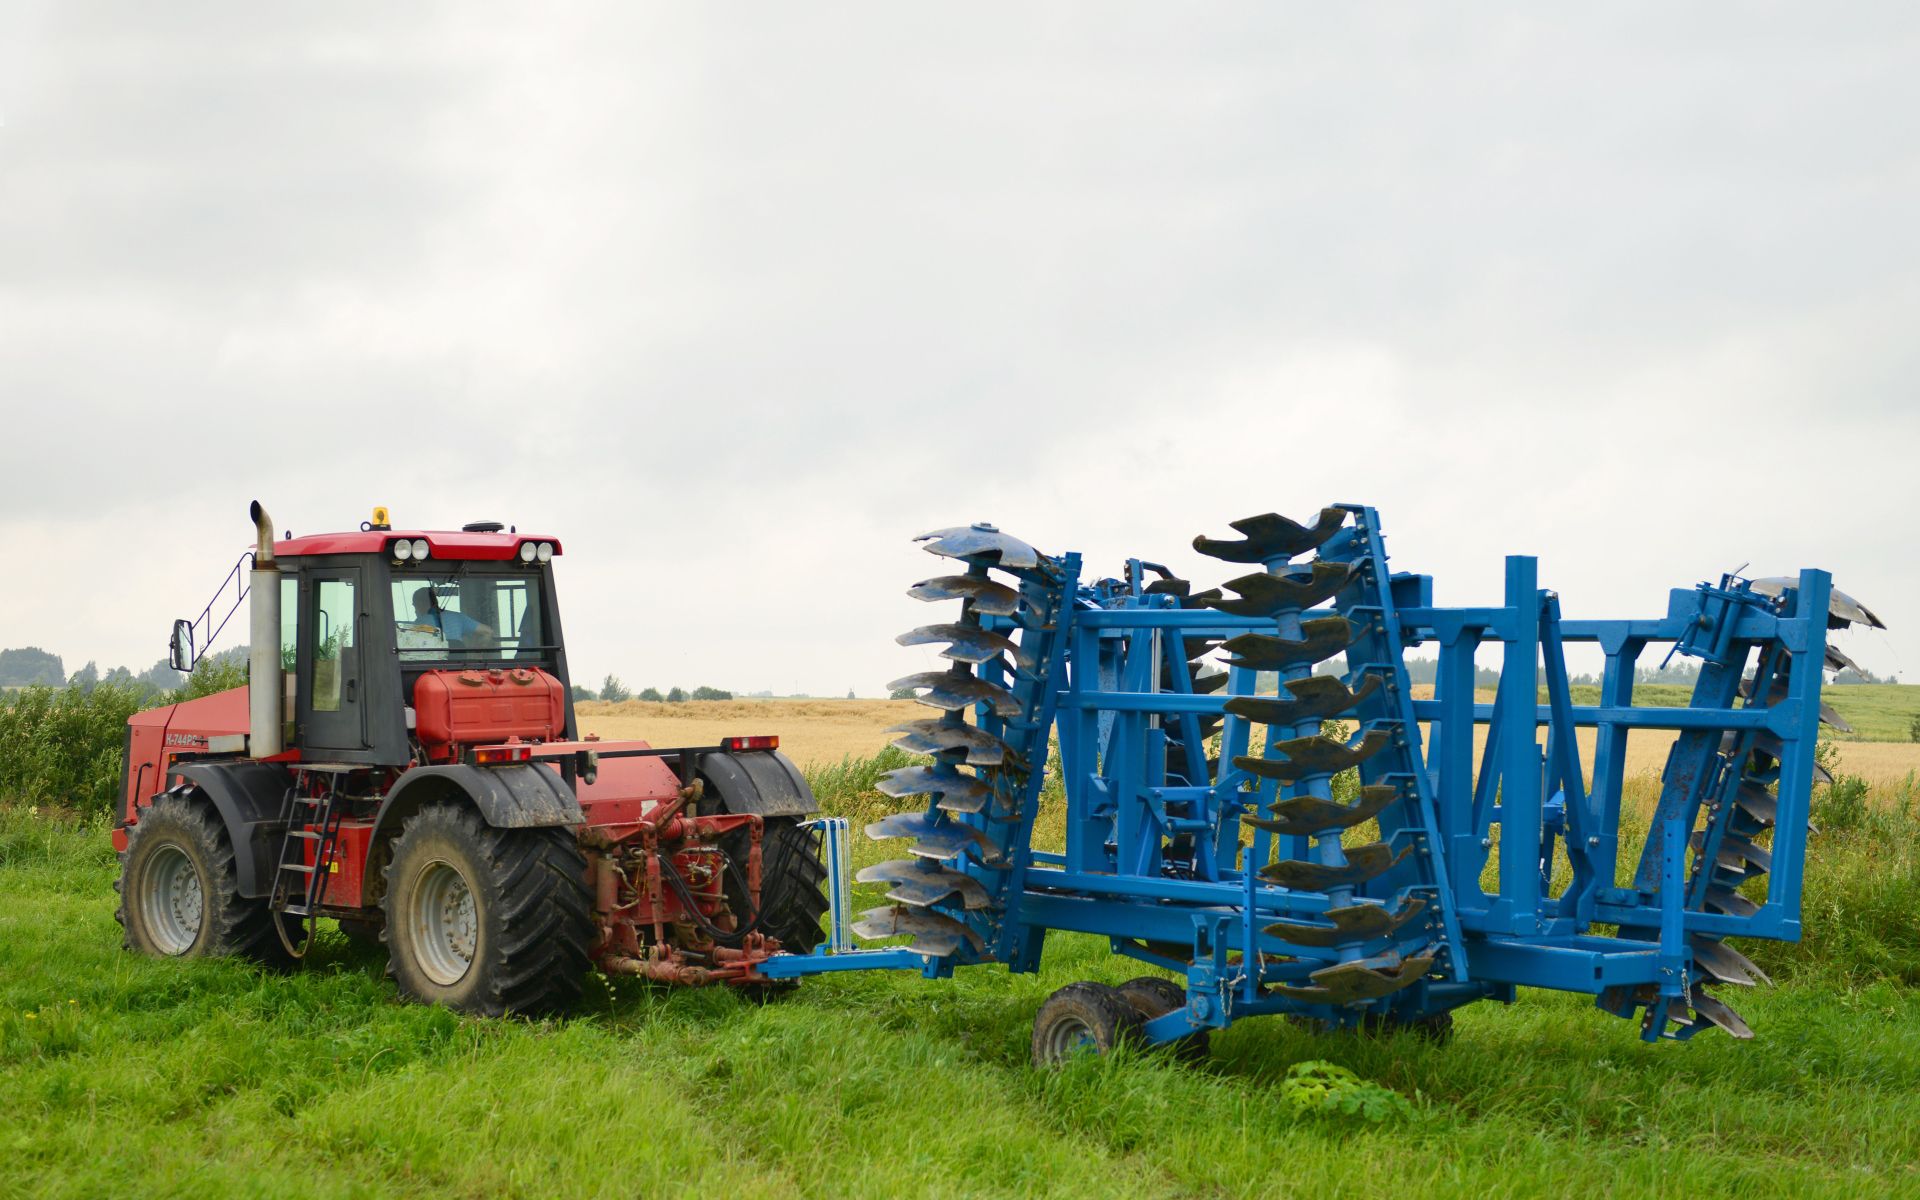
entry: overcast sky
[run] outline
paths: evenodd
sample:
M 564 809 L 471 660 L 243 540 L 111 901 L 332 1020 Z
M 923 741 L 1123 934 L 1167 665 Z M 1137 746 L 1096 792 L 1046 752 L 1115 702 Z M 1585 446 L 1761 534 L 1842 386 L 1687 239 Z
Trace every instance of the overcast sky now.
M 908 541 L 924 529 L 983 518 L 1107 573 L 1138 553 L 1211 585 L 1238 571 L 1192 554 L 1190 538 L 1248 514 L 1354 500 L 1378 505 L 1396 569 L 1433 573 L 1442 604 L 1497 601 L 1504 554 L 1535 553 L 1569 616 L 1658 616 L 1668 591 L 1750 563 L 1754 575 L 1824 566 L 1894 628 L 1841 643 L 1876 672 L 1920 673 L 1920 444 L 1920 10 L 1908 5 L 1281 6 L 1009 5 L 100 5 L 3 0 L 0 9 L 0 529 L 12 582 L 0 590 L 0 641 L 138 669 L 164 654 L 169 619 L 198 610 L 247 541 L 249 499 L 298 533 L 351 527 L 384 502 L 402 524 L 441 528 L 490 517 L 564 538 L 559 571 L 575 671 L 645 684 L 867 693 L 938 660 L 891 637 L 943 612 L 901 595 L 940 566 Z

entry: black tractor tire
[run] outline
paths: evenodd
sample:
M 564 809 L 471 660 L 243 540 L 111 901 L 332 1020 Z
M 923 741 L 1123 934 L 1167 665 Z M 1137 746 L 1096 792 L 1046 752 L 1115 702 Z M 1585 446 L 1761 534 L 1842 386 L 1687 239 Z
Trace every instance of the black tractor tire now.
M 1143 1022 L 1155 1019 L 1186 1006 L 1188 1002 L 1187 991 L 1172 981 L 1160 976 L 1143 976 L 1125 982 L 1115 989 L 1139 1014 Z M 1191 1061 L 1203 1060 L 1210 1054 L 1210 1030 L 1202 1029 L 1165 1044 L 1181 1059 Z
M 1057 1066 L 1074 1054 L 1086 1051 L 1105 1054 L 1123 1044 L 1138 1044 L 1141 1014 L 1117 988 L 1090 982 L 1078 982 L 1057 990 L 1043 1003 L 1036 1015 L 1031 1044 L 1032 1065 L 1043 1068 Z
M 822 919 L 830 906 L 826 894 L 827 872 L 821 851 L 820 833 L 801 826 L 802 817 L 774 817 L 765 819 L 762 844 L 761 917 L 758 931 L 779 940 L 782 950 L 802 955 L 813 950 L 823 940 Z M 750 847 L 750 832 L 741 830 L 722 839 L 721 846 L 745 878 Z M 728 904 L 743 928 L 752 917 L 751 899 L 730 876 L 726 885 Z
M 226 827 L 211 804 L 186 787 L 159 796 L 128 832 L 128 849 L 120 855 L 121 873 L 114 886 L 120 897 L 115 916 L 124 929 L 124 947 L 157 957 L 244 957 L 280 970 L 293 964 L 275 928 L 275 917 L 266 900 L 239 896 L 235 853 Z
M 488 826 L 471 807 L 445 804 L 428 806 L 406 821 L 386 866 L 385 925 L 380 935 L 389 949 L 389 972 L 405 996 L 476 1015 L 543 1015 L 567 1011 L 580 998 L 588 968 L 588 948 L 595 934 L 584 856 L 570 828 L 501 829 Z

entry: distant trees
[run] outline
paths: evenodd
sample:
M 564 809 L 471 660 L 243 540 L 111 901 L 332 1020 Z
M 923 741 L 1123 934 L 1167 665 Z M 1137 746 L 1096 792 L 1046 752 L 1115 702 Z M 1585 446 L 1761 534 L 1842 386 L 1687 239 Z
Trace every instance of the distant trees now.
M 41 684 L 58 688 L 67 682 L 67 676 L 60 657 L 37 647 L 28 647 L 0 650 L 0 687 L 17 687 Z
M 677 686 L 670 688 L 665 698 L 668 703 L 677 703 L 684 702 L 687 698 L 687 694 L 680 688 Z
M 574 702 L 589 701 L 597 699 L 597 693 L 591 688 L 576 683 L 571 686 L 570 691 L 571 698 Z
M 605 678 L 599 694 L 599 699 L 611 702 L 623 702 L 631 699 L 631 693 L 621 682 L 617 676 L 609 674 Z
M 697 701 L 711 701 L 730 700 L 734 697 L 732 692 L 704 685 L 703 685 L 695 688 L 691 695 L 691 699 Z
M 662 702 L 664 698 L 658 689 L 653 687 L 647 687 L 640 692 L 637 698 L 643 701 L 654 702 Z

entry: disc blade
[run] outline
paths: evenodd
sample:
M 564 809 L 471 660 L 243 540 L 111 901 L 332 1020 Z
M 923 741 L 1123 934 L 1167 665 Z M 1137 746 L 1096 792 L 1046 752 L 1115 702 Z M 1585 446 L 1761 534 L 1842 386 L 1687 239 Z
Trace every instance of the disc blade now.
M 1763 827 L 1771 827 L 1777 819 L 1777 798 L 1763 786 L 1743 780 L 1736 794 L 1735 802 L 1749 817 Z
M 1020 714 L 1020 705 L 1011 693 L 963 669 L 958 670 L 922 672 L 895 680 L 886 685 L 890 692 L 911 689 L 916 690 L 925 689 L 924 694 L 914 697 L 919 703 L 947 711 L 959 711 L 985 702 L 997 716 L 1010 717 Z
M 1434 955 L 1424 955 L 1403 960 L 1396 968 L 1373 967 L 1360 962 L 1338 964 L 1315 972 L 1310 976 L 1312 987 L 1276 985 L 1272 991 L 1300 1000 L 1338 1005 L 1351 1004 L 1392 994 L 1418 981 L 1432 966 Z
M 1753 1031 L 1732 1009 L 1708 993 L 1703 984 L 1695 984 L 1690 991 L 1691 1004 L 1696 1014 L 1740 1040 L 1749 1040 L 1753 1038 Z
M 1299 860 L 1283 860 L 1260 868 L 1260 877 L 1288 889 L 1303 891 L 1325 891 L 1332 888 L 1357 886 L 1382 874 L 1406 858 L 1412 852 L 1410 847 L 1403 848 L 1396 857 L 1384 842 L 1375 842 L 1345 850 L 1347 863 L 1337 866 Z
M 1008 569 L 1023 569 L 1036 567 L 1041 557 L 1032 546 L 1000 531 L 992 525 L 982 522 L 968 526 L 952 527 L 918 535 L 913 541 L 929 543 L 922 547 L 933 554 L 960 559 L 976 559 Z
M 1283 682 L 1281 686 L 1290 698 L 1234 697 L 1225 702 L 1225 711 L 1261 723 L 1273 725 L 1289 725 L 1321 720 L 1350 711 L 1379 688 L 1379 676 L 1367 673 L 1358 691 L 1350 690 L 1344 681 L 1334 676 L 1318 676 Z
M 1322 545 L 1339 529 L 1346 519 L 1346 511 L 1328 506 L 1321 510 L 1312 526 L 1306 526 L 1275 513 L 1267 513 L 1230 522 L 1230 527 L 1243 536 L 1237 541 L 1196 536 L 1193 547 L 1202 554 L 1229 562 L 1252 563 L 1291 557 Z
M 977 955 L 984 952 L 984 940 L 961 921 L 941 914 L 907 907 L 881 907 L 863 912 L 860 919 L 850 927 L 857 936 L 869 940 L 908 935 L 916 938 L 908 949 L 930 957 L 945 957 L 967 943 Z
M 1276 922 L 1265 927 L 1265 932 L 1291 944 L 1317 948 L 1322 948 L 1387 936 L 1395 932 L 1422 912 L 1426 906 L 1425 899 L 1413 898 L 1397 911 L 1383 905 L 1368 903 L 1330 908 L 1322 915 L 1331 922 L 1330 926 L 1288 921 Z
M 1825 664 L 1827 669 L 1835 671 L 1851 670 L 1857 673 L 1861 673 L 1858 664 L 1843 652 L 1829 643 L 1825 649 Z
M 1758 966 L 1737 950 L 1713 938 L 1697 936 L 1691 942 L 1696 964 L 1716 981 L 1749 988 L 1759 983 L 1771 984 L 1771 980 Z
M 1286 755 L 1284 760 L 1238 756 L 1233 759 L 1234 766 L 1256 776 L 1294 783 L 1308 776 L 1334 774 L 1358 764 L 1386 747 L 1390 739 L 1385 731 L 1369 730 L 1357 746 L 1318 736 L 1299 738 L 1274 743 L 1269 749 Z
M 1323 562 L 1314 562 L 1308 572 L 1282 575 L 1250 574 L 1230 581 L 1225 585 L 1241 595 L 1232 599 L 1223 598 L 1217 591 L 1198 598 L 1208 607 L 1242 616 L 1271 617 L 1285 611 L 1308 609 L 1328 599 L 1344 587 L 1356 571 L 1358 564 Z
M 1740 917 L 1752 916 L 1759 911 L 1759 907 L 1753 900 L 1738 892 L 1727 888 L 1709 887 L 1704 898 L 1705 907 L 1709 910 Z
M 1292 666 L 1316 664 L 1343 652 L 1353 643 L 1354 629 L 1353 624 L 1343 617 L 1336 616 L 1303 621 L 1301 640 L 1262 634 L 1241 634 L 1225 642 L 1223 647 L 1234 657 L 1229 660 L 1231 666 L 1266 671 L 1277 671 Z
M 992 788 L 978 777 L 958 774 L 950 768 L 914 766 L 894 770 L 880 777 L 874 786 L 883 794 L 897 798 L 925 795 L 937 796 L 943 809 L 950 811 L 978 812 L 987 807 L 994 794 Z
M 892 743 L 897 747 L 915 753 L 938 753 L 950 750 L 966 750 L 965 762 L 971 765 L 996 765 L 1010 760 L 1011 750 L 1002 740 L 973 726 L 953 724 L 941 718 L 902 723 L 886 730 L 906 735 Z
M 986 908 L 991 902 L 990 895 L 980 881 L 965 873 L 933 865 L 932 861 L 924 858 L 907 858 L 880 863 L 863 869 L 854 876 L 857 883 L 889 883 L 887 897 L 900 903 L 918 907 L 927 907 L 956 896 L 967 910 Z
M 955 859 L 970 849 L 982 863 L 995 863 L 999 857 L 997 848 L 984 832 L 957 821 L 931 818 L 924 812 L 894 813 L 865 827 L 865 833 L 871 840 L 884 840 L 900 838 L 915 839 L 915 843 L 907 848 L 910 855 L 944 861 Z
M 941 652 L 942 657 L 966 663 L 983 663 L 1002 653 L 1012 654 L 1018 659 L 1018 648 L 1009 638 L 968 624 L 948 623 L 919 627 L 897 636 L 896 643 L 903 646 L 926 644 L 950 643 L 949 649 Z
M 928 602 L 961 599 L 969 603 L 973 612 L 989 615 L 1010 616 L 1018 609 L 1019 595 L 1014 589 L 986 578 L 964 575 L 948 575 L 921 581 L 910 588 L 907 594 L 913 598 Z
M 1378 814 L 1399 795 L 1398 790 L 1390 785 L 1370 785 L 1362 788 L 1355 803 L 1348 805 L 1309 795 L 1292 796 L 1277 801 L 1269 808 L 1273 818 L 1245 817 L 1247 824 L 1284 835 L 1310 836 L 1356 825 Z
M 1836 588 L 1830 591 L 1828 615 L 1843 625 L 1857 623 L 1873 628 L 1886 629 L 1885 624 L 1869 609 L 1846 593 Z M 1770 596 L 1778 596 L 1787 589 L 1798 588 L 1798 579 L 1789 577 L 1771 577 L 1748 581 L 1751 591 Z

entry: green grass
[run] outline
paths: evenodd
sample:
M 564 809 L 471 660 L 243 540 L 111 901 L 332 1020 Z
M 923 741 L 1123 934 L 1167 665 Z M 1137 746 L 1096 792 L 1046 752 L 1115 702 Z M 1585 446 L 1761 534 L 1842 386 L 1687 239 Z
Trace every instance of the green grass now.
M 1920 842 L 1910 799 L 1860 805 L 1832 798 L 1808 868 L 1810 942 L 1765 958 L 1782 984 L 1734 998 L 1760 1039 L 1651 1046 L 1580 997 L 1526 991 L 1511 1008 L 1482 1003 L 1460 1012 L 1456 1039 L 1317 1037 L 1277 1019 L 1247 1020 L 1216 1038 L 1213 1057 L 1199 1068 L 1131 1052 L 1042 1074 L 1026 1066 L 1031 1014 L 1048 991 L 1079 978 L 1118 982 L 1140 971 L 1091 938 L 1055 936 L 1038 977 L 976 967 L 947 982 L 894 972 L 821 978 L 766 1006 L 720 991 L 665 991 L 595 979 L 583 1012 L 566 1022 L 484 1021 L 398 1002 L 377 953 L 330 936 L 301 974 L 276 976 L 230 961 L 154 961 L 122 952 L 112 914 L 113 858 L 100 825 L 59 824 L 0 808 L 0 1196 L 655 1196 L 939 1196 L 1900 1195 L 1920 1189 L 1920 993 L 1913 990 Z M 1302 1114 L 1287 1073 L 1321 1059 L 1406 1099 L 1381 1122 Z M 870 781 L 889 764 L 851 762 L 815 781 L 836 809 L 863 818 L 885 810 Z

